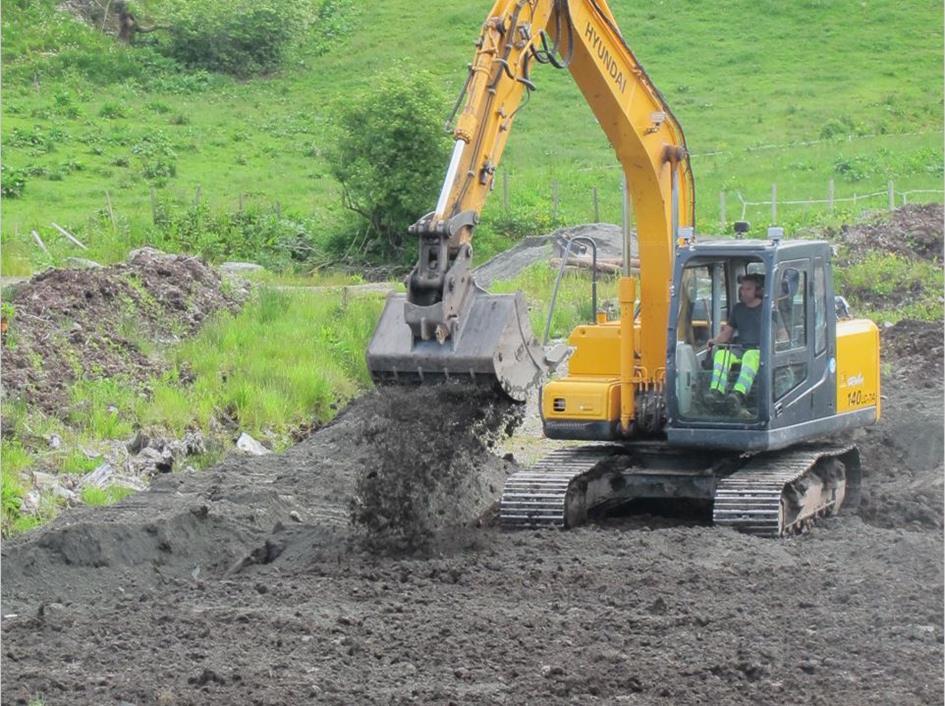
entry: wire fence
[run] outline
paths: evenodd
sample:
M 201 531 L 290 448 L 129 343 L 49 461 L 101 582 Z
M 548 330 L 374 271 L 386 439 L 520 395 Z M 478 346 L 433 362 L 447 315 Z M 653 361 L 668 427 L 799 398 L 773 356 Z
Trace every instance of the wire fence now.
M 749 215 L 766 218 L 765 212 L 770 212 L 770 224 L 775 225 L 806 220 L 802 215 L 798 220 L 798 211 L 814 211 L 814 215 L 829 215 L 842 210 L 844 216 L 858 217 L 869 211 L 885 209 L 890 211 L 916 202 L 945 201 L 945 188 L 910 188 L 921 185 L 910 179 L 909 188 L 899 188 L 892 179 L 884 187 L 868 186 L 861 192 L 849 193 L 850 185 L 844 185 L 844 193 L 838 195 L 836 182 L 831 178 L 823 187 L 823 198 L 799 198 L 783 195 L 778 184 L 771 184 L 768 198 L 747 194 L 740 189 L 718 192 L 717 210 L 704 199 L 699 204 L 699 221 L 703 224 L 717 223 L 723 231 L 735 221 L 745 221 Z M 543 192 L 548 215 L 553 223 L 576 218 L 590 218 L 594 222 L 616 219 L 622 210 L 621 205 L 626 189 L 622 174 L 620 180 L 613 180 L 613 187 L 606 183 L 596 186 L 583 185 L 579 188 L 553 179 L 543 187 L 530 180 L 524 190 Z M 502 172 L 500 184 L 500 205 L 507 215 L 513 210 L 516 202 L 513 179 L 508 172 Z M 810 184 L 803 187 L 810 194 Z
M 908 205 L 910 198 L 920 194 L 925 195 L 945 195 L 945 189 L 913 189 L 902 191 L 896 189 L 894 181 L 888 181 L 886 190 L 879 190 L 862 194 L 856 193 L 848 197 L 836 197 L 834 180 L 830 180 L 827 187 L 827 197 L 822 199 L 785 199 L 779 200 L 777 183 L 771 185 L 771 198 L 767 200 L 752 201 L 745 199 L 741 192 L 736 191 L 735 195 L 741 206 L 741 214 L 739 220 L 744 220 L 750 207 L 770 207 L 772 223 L 778 223 L 779 207 L 790 206 L 825 206 L 832 213 L 838 204 L 851 203 L 855 209 L 858 203 L 871 202 L 885 197 L 887 210 L 891 211 L 900 206 Z M 727 221 L 727 192 L 720 192 L 720 222 L 724 225 Z

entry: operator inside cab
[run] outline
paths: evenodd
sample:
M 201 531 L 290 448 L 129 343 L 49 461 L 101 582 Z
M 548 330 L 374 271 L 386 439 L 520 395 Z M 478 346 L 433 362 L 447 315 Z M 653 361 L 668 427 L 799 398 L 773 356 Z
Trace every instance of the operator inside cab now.
M 739 410 L 745 410 L 745 401 L 759 369 L 762 325 L 764 274 L 749 273 L 739 277 L 739 302 L 732 307 L 726 322 L 717 336 L 707 342 L 709 350 L 713 352 L 713 372 L 710 385 L 709 396 L 722 403 L 727 400 Z M 741 364 L 739 374 L 727 398 L 729 378 L 734 364 Z

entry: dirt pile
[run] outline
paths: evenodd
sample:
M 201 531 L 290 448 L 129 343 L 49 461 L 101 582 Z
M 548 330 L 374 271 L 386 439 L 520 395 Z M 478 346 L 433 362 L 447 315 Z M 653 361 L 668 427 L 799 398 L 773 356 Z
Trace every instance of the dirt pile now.
M 850 257 L 856 257 L 856 253 L 872 250 L 909 258 L 917 258 L 941 262 L 943 258 L 943 224 L 945 220 L 945 211 L 942 204 L 925 204 L 921 205 L 910 205 L 876 216 L 865 222 L 841 227 L 838 231 L 828 230 L 826 234 L 829 239 L 841 242 L 850 247 Z
M 13 312 L 8 331 L 3 336 L 3 364 L 0 376 L 5 394 L 13 398 L 22 397 L 48 414 L 62 414 L 68 407 L 68 385 L 82 377 L 127 379 L 141 382 L 161 371 L 159 363 L 147 355 L 145 342 L 170 342 L 194 332 L 206 318 L 219 309 L 237 309 L 247 291 L 225 285 L 217 273 L 195 257 L 164 254 L 148 247 L 133 251 L 125 264 L 82 270 L 61 269 L 47 271 L 16 287 L 9 301 Z
M 363 396 L 347 407 L 334 421 L 274 460 L 270 457 L 232 457 L 210 471 L 159 476 L 148 490 L 107 508 L 78 508 L 57 518 L 47 529 L 4 543 L 3 600 L 20 600 L 54 585 L 73 597 L 90 585 L 94 595 L 106 575 L 115 581 L 152 586 L 155 570 L 167 577 L 188 578 L 195 570 L 204 577 L 235 574 L 251 564 L 269 563 L 289 548 L 298 569 L 308 564 L 313 554 L 368 537 L 371 548 L 398 549 L 424 548 L 435 530 L 474 524 L 499 498 L 504 480 L 516 466 L 489 453 L 488 443 L 516 420 L 510 406 L 462 384 L 424 388 L 389 388 Z M 77 577 L 63 587 L 65 566 Z M 351 534 L 352 514 L 360 533 Z
M 805 536 L 772 542 L 700 525 L 673 526 L 646 518 L 622 518 L 568 532 L 501 532 L 492 527 L 468 528 L 510 467 L 470 440 L 457 446 L 476 456 L 462 463 L 482 472 L 480 487 L 464 490 L 446 481 L 461 515 L 436 515 L 437 550 L 419 557 L 367 550 L 350 524 L 350 504 L 374 470 L 445 452 L 405 434 L 402 444 L 389 440 L 390 462 L 378 458 L 377 441 L 394 437 L 401 424 L 424 434 L 455 433 L 433 396 L 421 412 L 404 404 L 404 390 L 357 399 L 331 424 L 282 455 L 232 460 L 204 473 L 163 476 L 150 489 L 109 508 L 71 510 L 46 529 L 3 543 L 3 703 L 26 703 L 39 694 L 49 703 L 339 703 L 638 703 L 667 704 L 792 702 L 841 704 L 932 703 L 942 696 L 942 532 L 923 521 L 888 522 L 908 517 L 900 501 L 913 502 L 902 466 L 891 460 L 931 432 L 935 420 L 903 407 L 915 388 L 892 393 L 885 421 L 863 440 L 871 502 L 881 522 L 867 514 L 832 518 Z M 930 487 L 941 474 L 939 457 L 911 458 L 908 481 Z M 495 418 L 449 390 L 445 399 L 475 427 Z M 895 443 L 888 457 L 872 457 Z M 386 513 L 385 500 L 368 500 Z
M 476 524 L 515 466 L 489 453 L 489 441 L 510 417 L 462 388 L 391 389 L 356 400 L 331 423 L 283 454 L 231 459 L 205 472 L 159 476 L 150 489 L 110 507 L 72 509 L 42 530 L 2 543 L 2 703 L 26 704 L 39 695 L 48 703 L 284 704 L 289 703 L 689 704 L 824 703 L 852 706 L 886 703 L 941 703 L 943 646 L 942 523 L 943 476 L 942 324 L 905 321 L 883 331 L 883 421 L 853 434 L 864 458 L 864 506 L 825 521 L 807 535 L 774 541 L 693 523 L 646 517 L 614 518 L 578 530 L 509 533 Z M 361 541 L 365 537 L 431 545 L 420 555 L 376 550 L 391 543 Z
M 945 447 L 942 442 L 945 419 L 943 389 L 943 322 L 924 322 L 904 320 L 882 331 L 881 358 L 885 372 L 882 383 L 882 420 L 878 425 L 857 431 L 852 436 L 859 447 L 864 460 L 864 495 L 860 513 L 867 522 L 882 527 L 922 527 L 940 530 L 943 526 L 943 490 L 945 486 Z

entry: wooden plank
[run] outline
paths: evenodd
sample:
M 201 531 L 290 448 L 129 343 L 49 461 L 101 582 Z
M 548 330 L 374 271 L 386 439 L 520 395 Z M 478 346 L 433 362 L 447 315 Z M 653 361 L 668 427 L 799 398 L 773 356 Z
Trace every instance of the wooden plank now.
M 59 231 L 63 235 L 73 243 L 82 249 L 87 251 L 87 247 L 83 244 L 73 235 L 65 229 L 59 225 L 54 222 L 50 224 Z

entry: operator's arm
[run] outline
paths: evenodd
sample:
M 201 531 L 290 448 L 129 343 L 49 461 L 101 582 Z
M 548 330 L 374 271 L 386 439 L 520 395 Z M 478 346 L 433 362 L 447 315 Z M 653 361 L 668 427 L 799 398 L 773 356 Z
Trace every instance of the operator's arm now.
M 718 336 L 708 341 L 708 345 L 710 348 L 717 344 L 727 344 L 732 338 L 736 330 L 733 326 L 726 322 L 723 326 Z

